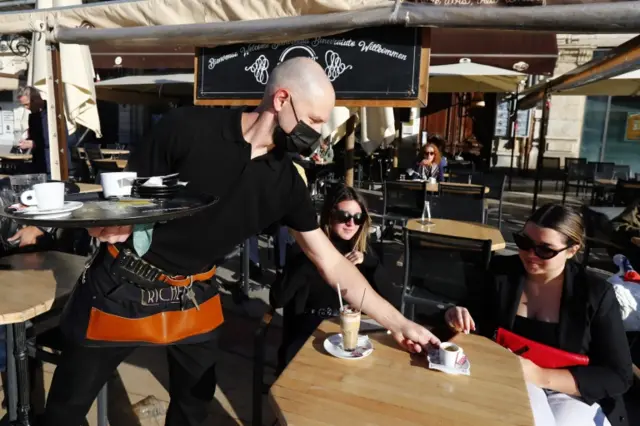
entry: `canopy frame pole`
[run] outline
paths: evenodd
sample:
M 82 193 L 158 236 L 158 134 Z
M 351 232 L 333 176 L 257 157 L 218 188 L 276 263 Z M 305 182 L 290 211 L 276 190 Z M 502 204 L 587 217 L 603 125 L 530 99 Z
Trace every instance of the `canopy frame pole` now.
M 47 92 L 49 94 L 47 105 L 47 111 L 49 140 L 51 176 L 52 180 L 62 180 L 64 181 L 68 179 L 67 144 L 67 138 L 64 108 L 64 85 L 62 78 L 60 56 L 60 45 L 47 42 Z
M 564 91 L 581 87 L 602 80 L 606 80 L 636 69 L 640 67 L 640 35 L 617 47 L 604 57 L 592 60 L 559 77 L 531 88 L 518 103 L 518 109 L 530 109 L 541 100 L 545 97 L 545 93 L 552 93 Z
M 604 159 L 607 139 L 609 123 L 611 109 L 612 97 L 608 95 L 606 108 L 605 110 L 604 125 L 599 156 L 599 161 L 604 163 Z
M 354 182 L 355 144 L 356 114 L 352 114 L 349 118 L 346 123 L 345 150 L 345 182 L 347 186 L 353 187 Z
M 546 137 L 549 114 L 549 99 L 550 101 L 549 91 L 545 89 L 543 100 L 543 105 L 539 131 L 538 154 L 536 164 L 537 162 L 536 168 L 532 208 L 532 213 L 536 211 L 537 205 L 538 197 L 543 159 L 546 149 Z
M 511 146 L 511 153 L 510 160 L 509 175 L 508 190 L 511 191 L 512 189 L 513 172 L 515 151 L 516 133 L 516 128 L 515 124 L 517 121 L 517 107 L 518 91 L 516 90 L 515 96 L 511 97 L 511 101 L 509 119 L 508 125 L 509 133 L 509 143 Z

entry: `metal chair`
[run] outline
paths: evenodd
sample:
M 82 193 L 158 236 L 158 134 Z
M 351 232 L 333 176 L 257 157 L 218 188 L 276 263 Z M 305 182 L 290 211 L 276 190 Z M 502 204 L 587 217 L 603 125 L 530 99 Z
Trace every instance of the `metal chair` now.
M 489 192 L 485 197 L 498 202 L 498 206 L 487 207 L 486 212 L 486 218 L 488 221 L 488 214 L 497 213 L 498 228 L 501 230 L 503 210 L 503 201 L 505 186 L 506 188 L 507 177 L 505 173 L 491 173 L 484 176 L 483 186 L 489 186 Z
M 417 231 L 412 231 L 405 228 L 404 233 L 405 252 L 404 257 L 404 276 L 401 300 L 401 313 L 409 312 L 408 318 L 413 319 L 415 315 L 415 305 L 427 306 L 436 310 L 435 315 L 449 307 L 463 302 L 469 294 L 468 289 L 482 280 L 487 269 L 491 258 L 491 240 L 478 240 L 447 236 Z
M 486 223 L 484 200 L 485 198 L 485 190 L 484 185 L 457 185 L 449 183 L 441 183 L 439 186 L 439 195 L 438 199 L 432 201 L 433 207 L 432 212 L 437 217 L 455 220 L 476 222 L 481 223 Z
M 407 219 L 419 216 L 422 212 L 426 195 L 426 191 L 427 183 L 419 181 L 384 181 L 383 190 L 383 213 L 382 222 L 384 227 L 387 220 L 402 221 L 403 225 Z
M 615 164 L 612 178 L 615 179 L 621 179 L 626 180 L 630 179 L 631 175 L 631 171 L 630 166 L 626 165 L 616 165 Z
M 555 190 L 558 191 L 558 185 L 560 181 L 564 181 L 564 173 L 560 166 L 560 158 L 554 157 L 543 157 L 542 162 L 542 168 L 541 172 L 542 178 L 539 185 L 539 190 L 542 191 L 543 187 L 543 183 L 546 179 L 555 181 Z

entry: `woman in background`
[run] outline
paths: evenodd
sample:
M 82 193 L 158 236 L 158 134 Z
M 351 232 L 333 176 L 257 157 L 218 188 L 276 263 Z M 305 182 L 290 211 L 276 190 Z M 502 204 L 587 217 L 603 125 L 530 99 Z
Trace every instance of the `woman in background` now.
M 439 182 L 443 181 L 444 173 L 440 166 L 441 160 L 441 155 L 439 150 L 435 144 L 431 143 L 428 143 L 422 148 L 421 155 L 417 160 L 413 168 L 409 169 L 408 172 L 412 179 L 417 180 L 426 180 L 434 178 Z
M 270 295 L 271 305 L 275 308 L 284 307 L 283 320 L 283 337 L 278 356 L 279 372 L 289 362 L 312 333 L 324 319 L 340 315 L 338 296 L 334 290 L 327 285 L 313 264 L 302 252 L 291 257 L 287 262 L 283 279 L 272 287 Z M 359 269 L 376 291 L 384 278 L 384 274 L 378 258 L 374 254 L 368 244 L 371 222 L 362 196 L 352 188 L 342 184 L 326 199 L 321 212 L 320 226 L 338 250 Z

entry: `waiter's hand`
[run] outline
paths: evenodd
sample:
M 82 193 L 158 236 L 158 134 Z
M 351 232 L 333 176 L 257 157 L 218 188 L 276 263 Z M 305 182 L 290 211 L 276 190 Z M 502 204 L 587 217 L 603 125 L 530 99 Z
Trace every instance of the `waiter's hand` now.
M 132 232 L 134 226 L 128 225 L 130 226 L 121 226 L 101 227 L 89 228 L 88 231 L 90 236 L 96 238 L 102 242 L 107 242 L 111 244 L 119 243 L 124 242 L 128 239 Z
M 411 321 L 406 320 L 405 324 L 401 327 L 399 331 L 391 334 L 402 347 L 412 353 L 421 353 L 424 347 L 430 344 L 435 346 L 439 346 L 441 342 L 438 338 L 425 328 Z

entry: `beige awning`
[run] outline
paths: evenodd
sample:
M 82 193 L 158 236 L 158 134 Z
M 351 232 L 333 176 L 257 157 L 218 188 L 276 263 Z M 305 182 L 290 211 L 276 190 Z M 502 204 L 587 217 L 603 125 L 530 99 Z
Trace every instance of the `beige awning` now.
M 96 99 L 94 83 L 95 73 L 93 68 L 89 46 L 70 44 L 60 44 L 60 57 L 62 81 L 64 82 L 64 97 L 65 115 L 69 133 L 74 133 L 78 124 L 95 132 L 97 137 L 102 137 Z M 41 91 L 43 98 L 48 99 L 47 86 L 48 60 L 45 37 L 36 37 L 33 48 L 32 80 L 31 84 Z M 80 5 L 82 0 L 37 0 L 37 7 L 41 9 L 55 7 Z
M 567 95 L 596 96 L 640 96 L 640 69 L 620 75 L 612 78 L 585 85 L 572 90 L 557 92 L 558 96 Z
M 129 27 L 143 27 L 163 25 L 180 25 L 265 19 L 372 9 L 377 7 L 394 5 L 388 0 L 243 0 L 145 0 L 133 1 L 106 2 L 71 8 L 57 8 L 49 11 L 37 10 L 25 12 L 10 12 L 0 14 L 0 33 L 13 34 L 28 32 L 44 28 L 43 24 L 47 22 L 69 28 L 90 27 L 101 29 Z
M 447 65 L 432 66 L 429 70 L 429 92 L 436 93 L 477 92 L 487 92 L 491 93 L 510 92 L 515 92 L 519 84 L 527 78 L 526 74 L 481 64 L 473 63 L 468 60 L 462 59 L 460 63 Z

